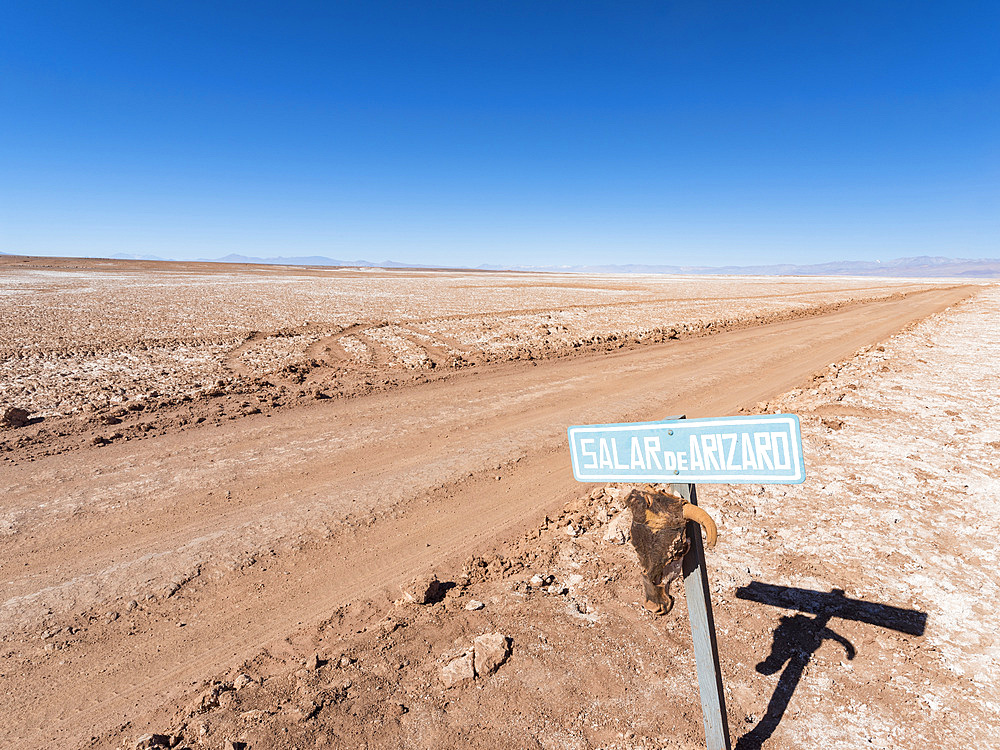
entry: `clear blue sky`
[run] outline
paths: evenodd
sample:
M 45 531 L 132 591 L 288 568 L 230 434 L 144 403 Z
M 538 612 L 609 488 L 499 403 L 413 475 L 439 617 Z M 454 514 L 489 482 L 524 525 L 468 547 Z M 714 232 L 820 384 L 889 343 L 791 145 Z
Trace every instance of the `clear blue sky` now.
M 131 253 L 181 258 L 320 254 L 338 258 L 452 264 L 698 263 L 710 264 L 891 258 L 906 255 L 1000 257 L 1000 4 L 993 2 L 512 2 L 202 2 L 6 0 L 0 7 L 0 252 L 73 255 Z

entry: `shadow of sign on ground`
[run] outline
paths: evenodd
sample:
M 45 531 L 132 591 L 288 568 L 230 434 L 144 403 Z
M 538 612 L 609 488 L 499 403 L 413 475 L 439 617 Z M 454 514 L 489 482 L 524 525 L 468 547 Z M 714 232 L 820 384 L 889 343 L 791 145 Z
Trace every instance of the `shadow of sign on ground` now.
M 735 750 L 759 750 L 775 731 L 781 720 L 812 656 L 826 640 L 832 640 L 844 648 L 848 660 L 855 657 L 856 649 L 850 641 L 830 628 L 830 621 L 836 618 L 852 620 L 916 636 L 924 634 L 927 617 L 926 612 L 873 603 L 846 597 L 843 590 L 837 589 L 827 592 L 768 584 L 755 581 L 736 590 L 737 598 L 797 611 L 796 614 L 783 616 L 773 635 L 771 651 L 755 668 L 762 674 L 773 675 L 784 668 L 763 716 L 756 726 L 740 738 Z

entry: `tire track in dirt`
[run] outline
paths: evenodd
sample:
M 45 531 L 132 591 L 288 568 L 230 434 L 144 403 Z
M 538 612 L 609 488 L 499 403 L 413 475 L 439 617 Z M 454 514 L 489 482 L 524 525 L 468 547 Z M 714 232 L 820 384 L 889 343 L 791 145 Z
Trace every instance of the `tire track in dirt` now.
M 228 353 L 223 362 L 223 368 L 231 372 L 237 377 L 244 377 L 251 378 L 256 376 L 246 365 L 242 359 L 242 355 L 251 348 L 255 344 L 268 338 L 268 334 L 257 331 L 252 331 L 246 336 L 244 340 Z
M 305 354 L 305 358 L 325 361 L 329 364 L 338 364 L 354 361 L 338 342 L 345 336 L 355 335 L 365 329 L 369 325 L 360 323 L 345 327 L 324 337 L 307 347 Z
M 428 369 L 435 369 L 441 367 L 446 367 L 455 360 L 456 355 L 462 356 L 460 352 L 449 347 L 437 337 L 433 337 L 428 334 L 416 331 L 411 327 L 401 328 L 400 335 L 411 344 L 424 352 L 429 361 Z

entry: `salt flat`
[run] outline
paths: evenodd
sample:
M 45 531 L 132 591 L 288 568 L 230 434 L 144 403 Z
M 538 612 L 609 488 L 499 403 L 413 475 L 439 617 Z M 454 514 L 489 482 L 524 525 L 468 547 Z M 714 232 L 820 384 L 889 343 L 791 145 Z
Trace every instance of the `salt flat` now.
M 993 721 L 1000 704 L 996 565 L 1000 559 L 1000 475 L 996 361 L 1000 356 L 1000 287 L 991 288 L 826 368 L 809 382 L 756 406 L 756 411 L 790 411 L 801 415 L 809 478 L 802 486 L 701 486 L 699 502 L 719 523 L 720 542 L 707 558 L 733 738 L 736 748 L 872 748 L 912 750 L 950 745 L 995 747 Z M 684 599 L 670 616 L 656 620 L 639 605 L 642 595 L 632 550 L 619 539 L 629 519 L 621 501 L 629 487 L 610 485 L 579 495 L 497 555 L 473 555 L 460 567 L 438 569 L 445 579 L 457 582 L 440 603 L 425 607 L 377 602 L 358 609 L 343 606 L 318 627 L 298 629 L 281 647 L 264 650 L 205 685 L 202 708 L 182 710 L 159 728 L 189 741 L 206 729 L 209 737 L 236 737 L 264 747 L 278 734 L 299 746 L 351 744 L 414 748 L 461 744 L 468 747 L 693 748 L 704 747 Z M 448 689 L 445 668 L 483 632 L 509 636 L 512 653 L 497 672 Z M 317 667 L 301 668 L 316 653 L 323 657 Z
M 585 347 L 627 345 L 805 314 L 848 302 L 870 300 L 942 285 L 936 281 L 835 278 L 764 278 L 617 276 L 281 267 L 54 259 L 27 261 L 7 256 L 0 260 L 0 403 L 18 404 L 43 417 L 77 415 L 141 404 L 196 398 L 220 388 L 241 391 L 264 380 L 299 390 L 323 388 L 332 394 L 356 392 L 365 382 L 408 379 L 431 370 L 562 354 Z
M 951 283 L 797 279 L 666 279 L 185 267 L 163 271 L 151 264 L 113 264 L 105 270 L 68 260 L 47 269 L 4 270 L 8 291 L 0 303 L 17 318 L 21 349 L 2 361 L 22 374 L 3 382 L 7 394 L 34 395 L 32 425 L 0 430 L 5 492 L 0 518 L 0 618 L 4 626 L 5 741 L 25 748 L 63 744 L 108 746 L 151 729 L 202 732 L 216 745 L 238 732 L 273 736 L 282 726 L 313 742 L 315 714 L 270 689 L 285 689 L 305 642 L 359 652 L 352 701 L 373 711 L 410 705 L 390 722 L 401 745 L 424 732 L 411 695 L 385 703 L 386 669 L 404 669 L 398 689 L 424 691 L 445 744 L 472 740 L 451 726 L 435 665 L 476 627 L 507 628 L 516 642 L 509 675 L 517 675 L 518 609 L 504 599 L 514 570 L 530 570 L 544 537 L 551 571 L 567 577 L 588 564 L 614 567 L 612 577 L 578 625 L 605 606 L 625 619 L 600 621 L 619 635 L 640 628 L 629 654 L 680 624 L 634 619 L 630 560 L 619 547 L 574 560 L 547 515 L 598 529 L 614 508 L 573 483 L 564 446 L 567 424 L 653 419 L 681 411 L 696 417 L 750 410 L 785 393 L 819 393 L 837 409 L 858 390 L 878 387 L 878 372 L 841 395 L 826 366 L 851 360 L 915 322 L 977 294 L 955 310 L 979 309 L 994 291 Z M 758 536 L 742 517 L 758 499 L 706 493 L 732 538 L 714 570 L 734 617 L 758 618 L 745 646 L 764 648 L 774 623 L 730 598 L 731 591 L 753 580 L 848 587 L 837 572 L 820 576 L 810 554 L 836 561 L 828 549 L 787 551 L 773 578 L 738 571 L 763 571 L 761 540 L 782 539 L 806 522 L 795 515 Z M 476 619 L 451 619 L 449 607 L 423 615 L 392 608 L 401 582 L 434 568 L 455 582 L 472 557 L 523 560 L 515 565 L 486 563 L 483 596 L 500 597 Z M 262 670 L 261 649 L 272 655 L 256 683 L 275 678 L 260 698 L 290 708 L 246 707 L 242 725 L 213 712 L 233 669 Z M 394 666 L 392 649 L 364 640 L 388 616 L 423 634 Z M 591 735 L 534 693 L 532 705 L 549 713 L 554 740 L 605 746 L 617 735 Z M 820 404 L 807 400 L 787 408 L 815 414 L 809 458 L 818 477 L 832 438 L 853 433 L 822 426 Z M 686 702 L 674 702 L 654 732 L 696 742 L 699 722 Z M 677 633 L 657 672 L 663 680 L 685 680 L 686 647 Z M 537 621 L 572 656 L 593 647 L 557 623 L 555 610 Z M 734 707 L 757 715 L 764 685 L 733 682 Z M 365 728 L 333 707 L 327 717 L 347 737 L 364 738 Z M 611 700 L 599 684 L 588 680 L 573 699 Z M 533 685 L 545 680 L 544 649 L 531 658 Z M 207 687 L 217 695 L 191 715 L 183 708 Z M 930 609 L 886 589 L 879 602 Z M 886 429 L 904 435 L 913 419 L 890 416 Z M 475 591 L 475 575 L 452 595 L 456 606 Z M 489 744 L 507 736 L 485 724 L 477 742 Z M 875 461 L 881 438 L 873 437 L 858 460 Z M 505 720 L 498 701 L 475 714 Z M 66 390 L 65 400 L 38 409 L 46 395 Z M 799 499 L 813 519 L 814 485 Z M 965 347 L 986 346 L 977 327 Z M 315 685 L 308 681 L 294 690 L 305 701 Z M 927 378 L 905 385 L 918 398 Z M 953 367 L 949 376 L 979 382 Z M 562 613 L 566 600 L 544 600 Z M 347 288 L 353 301 L 332 303 Z

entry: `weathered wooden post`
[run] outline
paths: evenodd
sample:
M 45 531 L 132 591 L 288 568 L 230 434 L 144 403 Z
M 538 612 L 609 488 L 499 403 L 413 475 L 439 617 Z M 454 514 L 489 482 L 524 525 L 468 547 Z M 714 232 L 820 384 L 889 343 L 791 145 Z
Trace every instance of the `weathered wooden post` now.
M 576 426 L 568 428 L 574 477 L 581 482 L 639 482 L 668 483 L 675 494 L 697 505 L 696 483 L 801 483 L 805 477 L 799 420 L 795 414 L 753 416 L 687 420 L 682 416 L 658 422 Z M 731 744 L 701 531 L 696 523 L 688 522 L 687 533 L 690 544 L 682 565 L 708 750 L 731 750 Z

